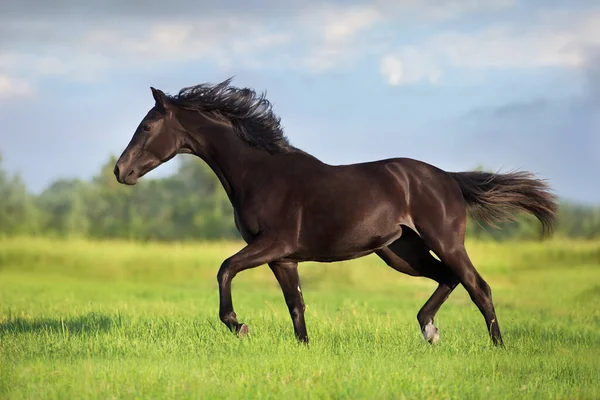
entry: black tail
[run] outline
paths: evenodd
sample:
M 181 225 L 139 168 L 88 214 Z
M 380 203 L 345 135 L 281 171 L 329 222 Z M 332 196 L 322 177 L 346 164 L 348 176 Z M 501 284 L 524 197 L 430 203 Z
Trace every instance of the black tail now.
M 528 172 L 514 172 L 502 174 L 497 174 L 485 172 L 474 171 L 468 172 L 449 173 L 460 186 L 470 215 L 475 219 L 494 227 L 494 222 L 514 221 L 517 213 L 522 211 L 531 213 L 542 223 L 543 233 L 550 233 L 556 221 L 557 202 L 548 185 L 542 180 L 538 179 L 532 174 Z

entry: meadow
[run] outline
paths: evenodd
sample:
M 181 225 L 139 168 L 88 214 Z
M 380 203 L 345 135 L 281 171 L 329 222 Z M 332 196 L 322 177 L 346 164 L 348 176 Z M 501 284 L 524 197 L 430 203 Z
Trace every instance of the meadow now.
M 298 345 L 281 291 L 267 266 L 240 273 L 233 281 L 233 298 L 238 318 L 249 325 L 250 335 L 244 339 L 234 336 L 219 322 L 216 274 L 221 261 L 243 246 L 240 242 L 152 243 L 20 237 L 0 239 L 0 397 L 14 399 L 200 398 L 405 399 L 513 399 L 517 398 L 578 399 L 600 399 L 600 241 L 549 240 L 542 242 L 467 242 L 467 248 L 477 268 L 490 284 L 506 346 L 503 350 L 490 345 L 483 318 L 460 285 L 441 309 L 435 321 L 442 338 L 435 347 L 423 341 L 415 315 L 437 285 L 432 281 L 397 274 L 374 256 L 333 264 L 304 263 L 300 265 L 310 346 Z

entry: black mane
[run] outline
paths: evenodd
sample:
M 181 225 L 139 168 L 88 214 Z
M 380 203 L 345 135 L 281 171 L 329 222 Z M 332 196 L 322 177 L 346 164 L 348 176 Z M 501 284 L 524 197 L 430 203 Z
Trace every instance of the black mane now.
M 254 90 L 247 88 L 237 88 L 230 85 L 232 77 L 220 83 L 216 84 L 205 83 L 181 89 L 177 96 L 169 96 L 170 100 L 177 106 L 181 108 L 201 112 L 209 112 L 214 115 L 224 118 L 231 122 L 238 135 L 251 146 L 261 148 L 271 153 L 291 152 L 296 150 L 289 142 L 283 131 L 280 122 L 280 118 L 275 115 L 272 110 L 272 105 L 265 97 L 265 93 L 257 94 Z

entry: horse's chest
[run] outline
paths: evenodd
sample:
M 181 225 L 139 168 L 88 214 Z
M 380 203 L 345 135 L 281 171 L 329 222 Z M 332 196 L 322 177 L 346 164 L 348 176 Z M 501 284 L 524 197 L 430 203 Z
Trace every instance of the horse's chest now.
M 267 227 L 274 229 L 281 229 L 280 222 L 289 220 L 288 215 L 290 211 L 289 205 L 283 203 L 280 196 L 274 196 L 269 192 L 255 190 L 244 193 L 240 201 L 234 204 L 234 218 L 236 227 L 246 242 L 250 242 L 262 231 Z
M 236 209 L 234 209 L 234 219 L 235 225 L 238 231 L 246 242 L 251 242 L 254 237 L 258 234 L 259 230 L 259 226 L 255 216 L 250 213 L 243 213 Z

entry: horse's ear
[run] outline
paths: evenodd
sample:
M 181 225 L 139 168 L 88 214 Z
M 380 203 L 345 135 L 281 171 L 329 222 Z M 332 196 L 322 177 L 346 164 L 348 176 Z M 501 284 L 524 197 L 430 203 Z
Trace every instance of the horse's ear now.
M 164 92 L 160 90 L 153 87 L 151 87 L 152 94 L 156 102 L 157 106 L 164 110 L 168 107 L 168 102 L 167 97 Z

